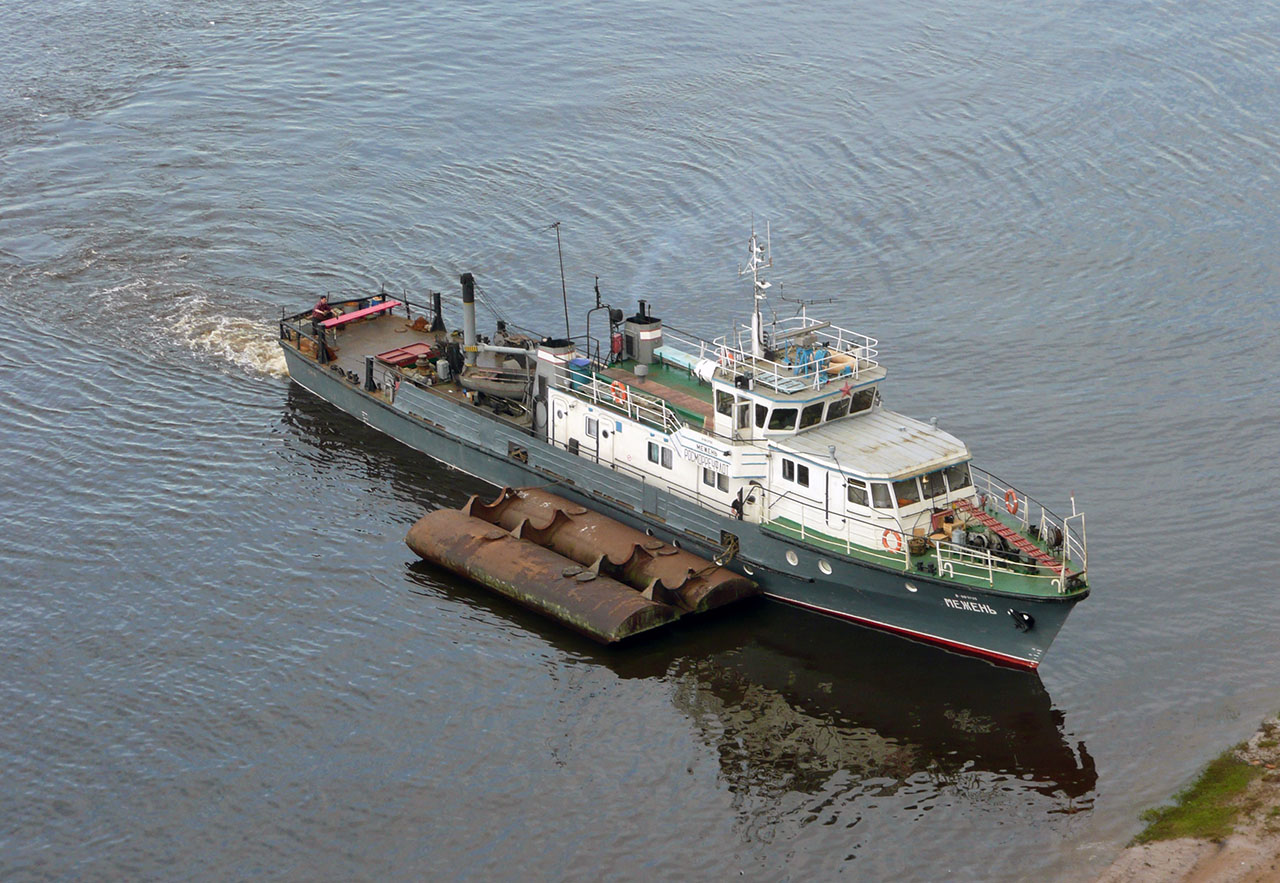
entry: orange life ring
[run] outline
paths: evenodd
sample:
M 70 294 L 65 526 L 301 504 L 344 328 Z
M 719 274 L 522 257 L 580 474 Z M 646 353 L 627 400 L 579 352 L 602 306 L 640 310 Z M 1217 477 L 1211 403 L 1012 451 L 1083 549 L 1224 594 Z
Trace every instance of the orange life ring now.
M 895 554 L 901 552 L 902 548 L 902 539 L 901 534 L 891 529 L 886 529 L 882 536 L 882 544 L 885 549 Z M 890 545 L 890 538 L 893 538 L 893 546 Z
M 1005 492 L 1004 499 L 1007 511 L 1012 515 L 1016 515 L 1019 510 L 1020 502 L 1016 492 L 1012 488 Z
M 615 380 L 611 385 L 610 390 L 614 401 L 620 406 L 625 406 L 628 398 L 627 387 L 620 381 Z

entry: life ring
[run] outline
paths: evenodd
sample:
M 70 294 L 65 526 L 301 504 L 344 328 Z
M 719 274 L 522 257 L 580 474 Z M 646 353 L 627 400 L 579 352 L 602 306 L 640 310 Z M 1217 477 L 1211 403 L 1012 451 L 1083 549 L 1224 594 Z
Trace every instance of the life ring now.
M 1005 492 L 1004 499 L 1007 511 L 1012 515 L 1016 515 L 1019 511 L 1020 503 L 1017 493 L 1012 488 Z
M 902 539 L 901 534 L 891 529 L 886 529 L 882 536 L 882 544 L 885 549 L 895 554 L 900 553 L 902 549 Z M 891 537 L 893 541 L 893 546 L 889 545 Z
M 626 406 L 628 397 L 627 388 L 621 381 L 615 380 L 611 385 L 610 389 L 613 400 L 620 406 Z

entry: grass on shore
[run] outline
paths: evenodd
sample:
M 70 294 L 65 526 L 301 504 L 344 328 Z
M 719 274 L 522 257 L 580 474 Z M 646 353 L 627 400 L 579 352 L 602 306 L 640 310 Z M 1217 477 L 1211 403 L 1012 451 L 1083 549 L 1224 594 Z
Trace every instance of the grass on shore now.
M 1175 796 L 1173 805 L 1147 810 L 1140 817 L 1149 824 L 1133 841 L 1131 845 L 1187 837 L 1220 842 L 1233 832 L 1235 822 L 1242 808 L 1239 798 L 1250 784 L 1264 771 L 1235 757 L 1235 749 L 1231 749 L 1210 763 L 1198 779 L 1190 786 Z

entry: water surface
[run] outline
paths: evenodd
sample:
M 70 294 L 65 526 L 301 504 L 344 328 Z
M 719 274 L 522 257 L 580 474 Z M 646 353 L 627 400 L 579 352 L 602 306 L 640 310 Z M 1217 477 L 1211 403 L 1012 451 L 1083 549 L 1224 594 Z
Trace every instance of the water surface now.
M 401 3 L 82 2 L 0 6 L 0 494 L 5 503 L 0 618 L 0 869 L 18 879 L 269 875 L 294 878 L 724 878 L 1089 879 L 1138 828 L 1138 811 L 1165 798 L 1275 706 L 1278 547 L 1264 531 L 1277 521 L 1277 205 L 1280 38 L 1276 4 L 833 4 L 783 12 L 773 5 L 503 3 L 424 9 Z M 554 331 L 563 320 L 552 221 L 560 220 L 573 316 L 590 306 L 592 278 L 622 308 L 645 296 L 669 323 L 715 335 L 748 306 L 737 272 L 752 222 L 772 230 L 775 290 L 881 339 L 889 405 L 961 435 L 982 463 L 1062 511 L 1073 494 L 1088 515 L 1094 595 L 1074 612 L 1038 675 L 1020 674 L 763 604 L 620 651 L 601 650 L 411 559 L 402 535 L 427 508 L 458 504 L 485 487 L 388 441 L 288 384 L 272 338 L 274 317 L 345 287 L 454 291 L 464 270 L 508 319 Z

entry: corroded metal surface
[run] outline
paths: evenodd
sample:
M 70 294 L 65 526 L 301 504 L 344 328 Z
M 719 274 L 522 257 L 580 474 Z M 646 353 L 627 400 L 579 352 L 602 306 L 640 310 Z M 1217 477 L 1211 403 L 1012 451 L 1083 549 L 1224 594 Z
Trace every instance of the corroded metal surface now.
M 526 606 L 543 613 L 603 643 L 611 643 L 674 620 L 680 613 L 673 607 L 647 599 L 628 586 L 565 559 L 554 552 L 513 536 L 499 527 L 456 510 L 437 510 L 420 519 L 410 530 L 405 541 L 418 556 L 474 580 Z
M 548 548 L 579 564 L 608 575 L 655 599 L 675 604 L 686 612 L 702 612 L 760 592 L 758 586 L 752 581 L 696 555 L 658 540 L 615 520 L 541 489 L 509 489 L 504 489 L 494 501 L 486 504 L 473 495 L 462 511 Z

